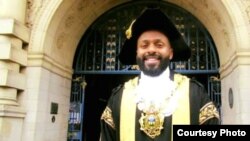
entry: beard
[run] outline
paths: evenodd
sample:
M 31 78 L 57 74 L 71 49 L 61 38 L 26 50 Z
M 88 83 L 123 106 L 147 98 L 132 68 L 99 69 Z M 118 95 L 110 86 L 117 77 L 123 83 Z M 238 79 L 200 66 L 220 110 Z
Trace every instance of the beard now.
M 137 56 L 136 59 L 138 65 L 141 71 L 146 75 L 154 77 L 158 76 L 169 66 L 170 60 L 167 58 L 163 58 L 161 55 L 157 54 L 147 54 L 149 55 L 145 55 L 141 58 Z M 148 57 L 152 57 L 156 58 L 160 60 L 160 64 L 156 66 L 157 65 L 152 65 L 146 66 L 144 62 Z

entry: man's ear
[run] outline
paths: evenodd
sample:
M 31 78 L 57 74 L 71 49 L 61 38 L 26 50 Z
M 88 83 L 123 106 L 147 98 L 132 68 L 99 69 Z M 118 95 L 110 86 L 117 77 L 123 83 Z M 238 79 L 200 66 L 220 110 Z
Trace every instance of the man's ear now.
M 173 54 L 173 49 L 171 47 L 170 55 L 169 56 L 169 60 L 172 60 L 174 53 Z

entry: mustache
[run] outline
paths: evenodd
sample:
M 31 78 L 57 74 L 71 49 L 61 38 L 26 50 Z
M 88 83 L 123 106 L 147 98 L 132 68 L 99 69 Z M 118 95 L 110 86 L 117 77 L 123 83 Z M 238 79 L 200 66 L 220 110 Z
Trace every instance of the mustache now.
M 161 59 L 162 58 L 160 54 L 155 53 L 151 53 L 149 54 L 145 54 L 143 57 L 143 59 L 151 59 L 149 58 Z

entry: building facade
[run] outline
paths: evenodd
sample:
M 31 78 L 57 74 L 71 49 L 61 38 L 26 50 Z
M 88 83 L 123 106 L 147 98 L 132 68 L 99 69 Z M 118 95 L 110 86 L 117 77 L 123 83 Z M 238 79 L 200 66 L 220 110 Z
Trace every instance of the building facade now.
M 74 61 L 80 41 L 94 22 L 104 14 L 116 7 L 127 4 L 131 4 L 136 1 L 120 0 L 42 0 L 0 0 L 0 140 L 9 141 L 62 141 L 67 140 L 68 134 L 68 127 L 70 112 L 72 92 L 72 85 L 74 70 Z M 247 82 L 250 81 L 250 0 L 165 0 L 166 3 L 177 6 L 187 11 L 195 17 L 202 23 L 210 35 L 216 47 L 220 64 L 219 69 L 219 78 L 221 85 L 221 110 L 222 124 L 250 124 L 250 112 L 248 108 L 250 105 L 250 88 Z

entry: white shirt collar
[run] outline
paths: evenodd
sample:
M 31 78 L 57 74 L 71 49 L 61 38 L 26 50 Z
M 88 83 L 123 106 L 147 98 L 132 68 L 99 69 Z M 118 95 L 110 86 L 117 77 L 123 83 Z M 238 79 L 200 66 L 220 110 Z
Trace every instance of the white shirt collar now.
M 141 98 L 154 101 L 158 101 L 171 95 L 174 88 L 174 84 L 172 80 L 170 78 L 170 71 L 168 67 L 163 73 L 156 77 L 153 77 L 145 75 L 142 71 L 141 76 L 141 78 L 140 78 L 137 90 L 138 96 Z

